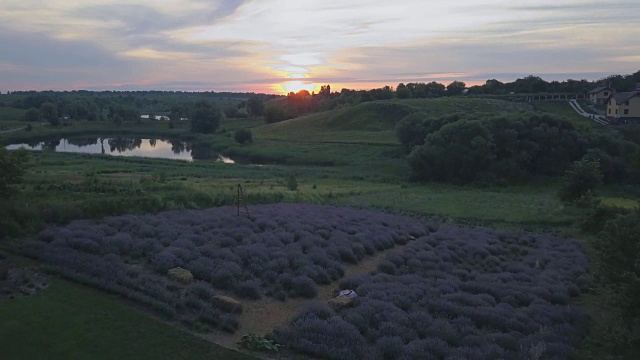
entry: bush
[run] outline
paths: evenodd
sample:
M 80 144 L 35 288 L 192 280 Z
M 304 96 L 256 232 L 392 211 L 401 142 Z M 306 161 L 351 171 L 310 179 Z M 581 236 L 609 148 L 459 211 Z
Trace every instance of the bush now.
M 619 215 L 614 219 L 608 221 L 597 239 L 595 244 L 598 251 L 598 270 L 607 283 L 611 284 L 618 292 L 618 304 L 629 317 L 636 319 L 640 318 L 640 240 L 640 208 L 626 215 Z
M 244 144 L 248 144 L 253 142 L 253 138 L 252 133 L 249 129 L 241 128 L 242 129 L 237 129 L 234 133 L 234 139 L 237 143 Z
M 563 185 L 560 191 L 560 198 L 564 201 L 574 201 L 580 198 L 590 192 L 594 192 L 596 188 L 602 183 L 602 176 L 600 169 L 599 162 L 595 160 L 590 160 L 584 159 L 579 161 L 574 162 L 571 167 L 567 172 Z
M 283 109 L 279 107 L 272 106 L 267 108 L 265 112 L 265 119 L 267 123 L 274 123 L 286 120 L 290 118 L 287 114 Z
M 298 183 L 296 175 L 294 173 L 290 173 L 285 179 L 286 186 L 288 190 L 294 191 L 297 190 L 298 186 Z
M 317 290 L 314 281 L 309 278 L 305 276 L 300 276 L 292 279 L 291 283 L 291 287 L 294 292 L 299 296 L 311 298 L 316 296 Z
M 202 101 L 197 103 L 190 117 L 191 125 L 191 132 L 210 134 L 215 133 L 223 116 L 222 112 L 212 103 Z
M 240 283 L 236 287 L 235 293 L 244 298 L 255 299 L 260 299 L 261 297 L 260 286 L 258 282 L 254 280 L 250 279 Z
M 345 321 L 357 329 L 358 335 L 343 334 L 344 338 L 373 359 L 398 358 L 445 358 L 458 359 L 521 358 L 521 352 L 528 356 L 538 343 L 544 345 L 544 358 L 567 358 L 567 352 L 584 334 L 585 316 L 570 303 L 570 296 L 577 296 L 584 287 L 579 284 L 588 279 L 587 260 L 578 241 L 552 237 L 548 235 L 510 234 L 484 229 L 465 229 L 451 226 L 442 228 L 407 245 L 402 252 L 390 252 L 381 263 L 376 273 L 342 281 L 341 288 L 354 289 L 358 295 L 351 307 L 342 309 L 337 313 L 317 308 L 305 308 L 286 329 L 280 330 L 280 341 L 290 347 L 324 358 L 341 358 L 327 327 Z M 358 337 L 366 339 L 362 344 Z

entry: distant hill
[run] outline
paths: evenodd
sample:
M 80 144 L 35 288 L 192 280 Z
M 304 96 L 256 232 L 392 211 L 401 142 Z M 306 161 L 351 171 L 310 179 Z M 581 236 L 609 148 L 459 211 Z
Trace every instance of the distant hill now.
M 395 134 L 395 125 L 404 117 L 415 112 L 422 112 L 435 117 L 453 113 L 462 113 L 466 112 L 513 115 L 520 112 L 535 111 L 534 107 L 527 103 L 516 103 L 503 100 L 480 98 L 450 97 L 446 98 L 397 100 L 390 100 L 366 102 L 351 107 L 311 114 L 273 124 L 269 124 L 253 129 L 259 137 L 274 139 L 289 139 L 381 144 L 398 144 Z

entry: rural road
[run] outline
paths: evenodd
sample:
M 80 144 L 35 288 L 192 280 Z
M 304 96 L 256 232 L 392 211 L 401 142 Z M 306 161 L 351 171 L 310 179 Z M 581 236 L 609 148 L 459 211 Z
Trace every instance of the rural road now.
M 591 114 L 583 110 L 582 108 L 575 99 L 572 99 L 569 103 L 572 108 L 580 115 L 591 119 L 596 122 L 602 125 L 608 125 L 608 122 L 607 122 L 605 117 L 600 115 Z

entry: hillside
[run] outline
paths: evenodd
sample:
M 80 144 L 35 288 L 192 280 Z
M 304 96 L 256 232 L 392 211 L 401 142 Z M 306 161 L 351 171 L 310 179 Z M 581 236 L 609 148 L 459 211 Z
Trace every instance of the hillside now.
M 544 111 L 559 115 L 566 116 L 569 105 L 564 103 L 545 107 L 541 107 L 527 103 L 518 103 L 501 100 L 478 98 L 451 97 L 449 98 L 395 100 L 368 102 L 362 103 L 355 106 L 307 115 L 273 124 L 269 124 L 255 128 L 254 131 L 257 136 L 264 139 L 284 139 L 298 141 L 319 141 L 397 144 L 397 140 L 395 136 L 395 126 L 402 118 L 411 113 L 422 112 L 435 117 L 453 113 L 489 113 L 493 115 L 513 115 L 519 113 L 533 111 Z

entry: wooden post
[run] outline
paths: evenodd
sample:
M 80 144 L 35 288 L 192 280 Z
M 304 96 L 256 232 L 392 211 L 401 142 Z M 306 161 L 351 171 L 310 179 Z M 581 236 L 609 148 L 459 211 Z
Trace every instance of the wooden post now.
M 240 216 L 241 210 L 242 209 L 249 219 L 251 217 L 250 216 L 247 204 L 245 199 L 244 196 L 242 188 L 240 184 L 238 184 L 237 187 L 237 192 L 236 197 L 234 203 L 237 207 L 237 216 Z

